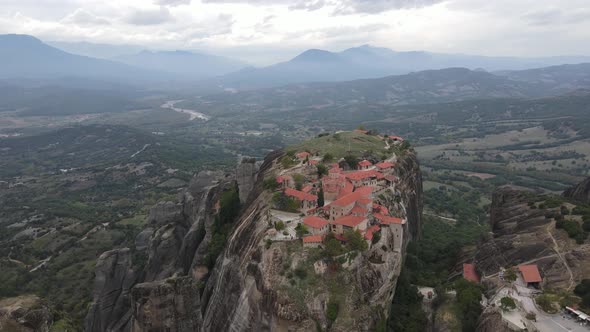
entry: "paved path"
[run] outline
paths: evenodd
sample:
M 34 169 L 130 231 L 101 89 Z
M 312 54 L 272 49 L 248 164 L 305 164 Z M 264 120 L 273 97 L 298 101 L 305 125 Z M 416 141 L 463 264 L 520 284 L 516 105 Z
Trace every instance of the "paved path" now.
M 522 280 L 518 279 L 513 285 L 501 287 L 490 301 L 490 303 L 495 303 L 499 306 L 501 297 L 509 296 L 515 299 L 519 304 L 519 309 L 502 315 L 507 319 L 518 325 L 519 322 L 528 322 L 525 317 L 527 312 L 532 312 L 536 314 L 536 321 L 532 324 L 541 332 L 559 332 L 563 331 L 580 332 L 589 332 L 590 330 L 587 326 L 583 326 L 573 318 L 559 314 L 548 314 L 539 309 L 534 302 L 534 297 L 535 291 L 525 287 L 522 285 Z

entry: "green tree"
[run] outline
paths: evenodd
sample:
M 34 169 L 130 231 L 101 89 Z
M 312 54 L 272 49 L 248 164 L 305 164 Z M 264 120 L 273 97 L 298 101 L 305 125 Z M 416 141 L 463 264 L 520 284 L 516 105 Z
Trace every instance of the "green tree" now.
M 321 179 L 323 176 L 328 174 L 328 167 L 323 164 L 319 164 L 317 165 L 316 165 L 318 177 L 319 178 Z
M 301 237 L 309 233 L 308 227 L 301 223 L 299 223 L 295 228 L 297 236 L 300 237 Z
M 322 184 L 320 181 L 320 189 L 318 193 L 318 199 L 317 201 L 318 207 L 323 207 L 325 202 L 324 201 L 324 193 Z
M 336 239 L 332 233 L 329 233 L 324 240 L 325 252 L 326 255 L 330 257 L 335 257 L 340 255 L 344 253 L 344 250 L 339 240 Z
M 351 169 L 355 169 L 357 167 L 358 161 L 356 157 L 352 155 L 348 155 L 344 157 L 345 161 Z
M 462 323 L 462 330 L 466 332 L 469 331 L 474 331 L 478 320 L 482 310 L 480 303 L 482 295 L 481 288 L 476 284 L 460 278 L 455 284 L 455 288 L 457 293 L 457 304 L 459 311 L 462 315 L 461 319 Z
M 357 230 L 354 231 L 352 230 L 345 232 L 344 236 L 347 241 L 347 246 L 350 250 L 354 250 L 363 251 L 367 249 L 368 245 L 366 241 L 364 239 L 361 233 Z
M 400 275 L 397 280 L 396 289 L 390 311 L 388 326 L 388 331 L 403 332 L 421 332 L 426 330 L 428 320 L 426 315 L 422 308 L 422 297 L 418 290 L 410 281 L 410 276 L 405 268 L 403 268 Z
M 285 225 L 283 221 L 277 221 L 275 224 L 275 228 L 277 231 L 281 231 L 285 229 Z
M 276 180 L 276 177 L 272 176 L 274 177 L 269 177 L 264 180 L 263 183 L 263 187 L 264 189 L 273 191 L 279 188 L 279 184 Z
M 295 174 L 292 176 L 295 183 L 295 186 L 296 190 L 301 190 L 305 181 L 305 177 L 301 174 Z
M 339 310 L 339 306 L 338 303 L 331 301 L 329 301 L 327 307 L 326 317 L 331 321 L 335 321 L 338 315 Z
M 505 311 L 512 310 L 516 308 L 516 303 L 513 298 L 509 297 L 502 297 L 500 303 L 500 307 Z
M 323 157 L 323 162 L 328 163 L 333 161 L 334 160 L 334 156 L 330 153 L 325 153 Z

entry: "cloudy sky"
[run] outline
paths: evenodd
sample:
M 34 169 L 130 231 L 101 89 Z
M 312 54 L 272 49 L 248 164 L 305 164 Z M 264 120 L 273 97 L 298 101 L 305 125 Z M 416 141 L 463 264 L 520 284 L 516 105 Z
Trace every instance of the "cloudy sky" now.
M 83 41 L 101 43 L 141 45 L 153 49 L 198 49 L 241 58 L 257 64 L 285 60 L 306 49 L 319 48 L 336 51 L 364 44 L 388 47 L 395 50 L 420 50 L 488 55 L 542 56 L 553 55 L 590 55 L 590 0 L 584 0 L 147 0 L 0 0 L 0 33 L 21 33 L 34 35 L 44 40 Z

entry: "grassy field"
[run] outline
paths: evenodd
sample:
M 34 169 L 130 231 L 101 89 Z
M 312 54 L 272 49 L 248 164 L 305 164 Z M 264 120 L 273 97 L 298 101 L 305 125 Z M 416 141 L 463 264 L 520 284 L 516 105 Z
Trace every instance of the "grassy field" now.
M 307 151 L 313 154 L 323 156 L 326 154 L 330 154 L 336 158 L 340 158 L 350 154 L 363 154 L 363 152 L 371 154 L 387 153 L 386 145 L 383 140 L 378 137 L 361 133 L 353 132 L 340 132 L 340 133 L 325 135 L 327 136 L 317 137 L 289 147 L 287 151 Z

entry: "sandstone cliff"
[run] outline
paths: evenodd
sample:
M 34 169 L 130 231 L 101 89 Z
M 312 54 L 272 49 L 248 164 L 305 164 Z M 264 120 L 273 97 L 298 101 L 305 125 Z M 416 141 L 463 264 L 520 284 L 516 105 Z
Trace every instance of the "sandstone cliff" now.
M 394 232 L 384 227 L 379 242 L 360 255 L 348 257 L 342 267 L 329 266 L 319 257 L 310 257 L 299 242 L 276 242 L 269 245 L 263 240 L 270 225 L 270 193 L 262 188 L 262 181 L 282 167 L 277 162 L 282 153 L 278 151 L 268 156 L 257 171 L 246 167 L 255 166 L 249 163 L 242 163 L 236 177 L 231 177 L 201 173 L 192 180 L 190 186 L 180 195 L 178 203 L 166 202 L 157 204 L 151 211 L 146 228 L 137 238 L 135 248 L 114 250 L 102 255 L 97 264 L 94 300 L 86 320 L 86 331 L 308 331 L 320 326 L 335 331 L 372 331 L 378 322 L 386 318 L 395 288 L 407 242 L 420 234 L 422 204 L 422 189 L 421 174 L 415 155 L 411 152 L 398 159 L 397 174 L 400 180 L 395 193 L 384 195 L 381 203 L 407 219 L 403 243 L 397 243 Z M 240 199 L 243 203 L 241 213 L 229 237 L 224 251 L 218 258 L 212 270 L 208 269 L 205 259 L 220 193 L 235 183 L 240 185 Z M 293 287 L 293 280 L 286 277 L 293 269 L 309 266 L 313 272 Z M 340 304 L 338 318 L 333 323 L 326 318 L 327 305 L 336 295 Z
M 585 180 L 577 185 L 574 186 L 566 190 L 563 194 L 563 196 L 582 202 L 586 203 L 590 203 L 590 177 Z
M 550 288 L 572 289 L 575 282 L 590 275 L 590 268 L 587 263 L 590 258 L 590 251 L 586 245 L 579 245 L 562 230 L 556 229 L 554 215 L 560 211 L 559 206 L 552 208 L 545 207 L 543 203 L 547 197 L 507 187 L 500 187 L 493 194 L 490 215 L 491 234 L 479 244 L 475 254 L 475 261 L 477 268 L 484 278 L 498 273 L 502 267 L 506 268 L 522 264 L 537 264 L 544 278 L 544 286 Z

